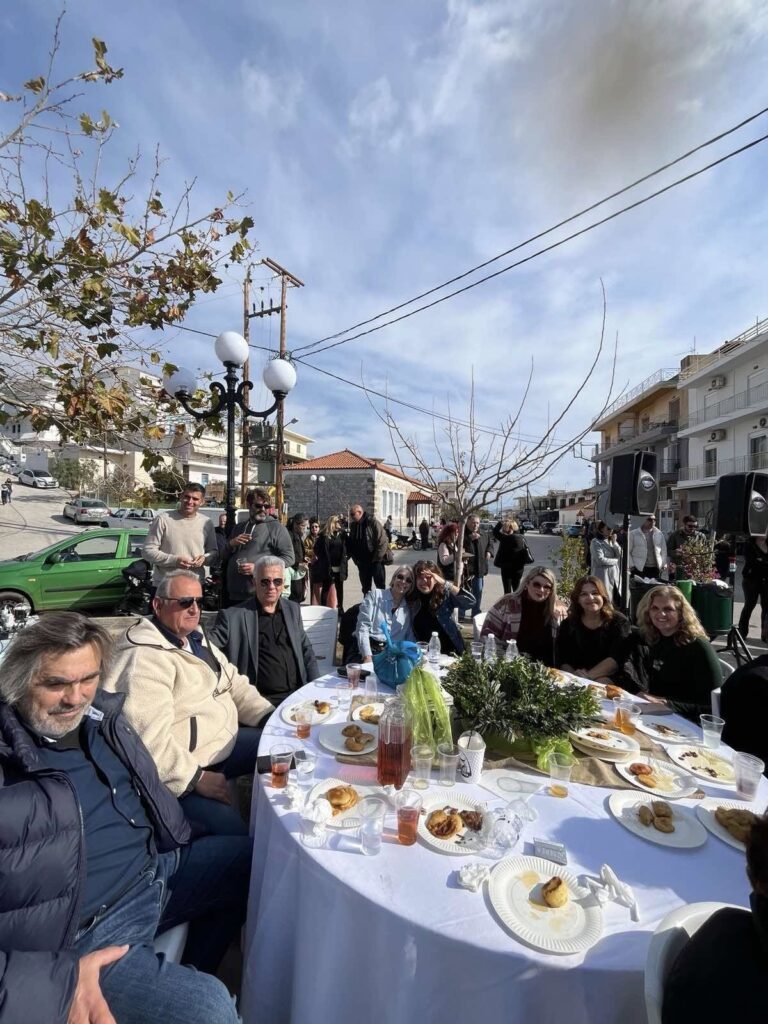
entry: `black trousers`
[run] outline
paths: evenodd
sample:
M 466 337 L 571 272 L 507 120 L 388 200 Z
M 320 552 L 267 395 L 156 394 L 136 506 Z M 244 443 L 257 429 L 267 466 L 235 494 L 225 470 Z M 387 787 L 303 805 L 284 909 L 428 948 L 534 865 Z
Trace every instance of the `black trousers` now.
M 335 585 L 338 612 L 340 617 L 343 612 L 343 604 L 344 582 L 339 575 L 332 573 L 330 578 L 322 583 L 321 596 L 321 605 L 326 606 L 327 597 L 331 587 Z
M 742 575 L 742 585 L 744 596 L 744 605 L 739 620 L 738 630 L 745 639 L 748 635 L 750 619 L 759 599 L 761 606 L 761 617 L 764 618 L 768 612 L 768 580 L 760 578 L 746 578 Z
M 371 588 L 372 584 L 382 590 L 386 588 L 386 577 L 384 564 L 380 562 L 358 564 L 360 581 L 363 594 L 366 594 Z
M 504 593 L 506 595 L 516 591 L 520 584 L 523 573 L 523 569 L 508 569 L 502 568 L 500 569 Z

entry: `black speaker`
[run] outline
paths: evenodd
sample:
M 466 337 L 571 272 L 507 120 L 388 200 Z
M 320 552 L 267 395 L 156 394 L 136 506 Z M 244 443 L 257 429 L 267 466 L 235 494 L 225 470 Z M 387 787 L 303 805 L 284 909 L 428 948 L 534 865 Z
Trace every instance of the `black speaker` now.
M 718 479 L 715 490 L 714 509 L 714 527 L 716 534 L 728 533 L 745 534 L 765 537 L 768 530 L 768 474 L 752 472 L 740 474 L 725 474 Z
M 637 452 L 614 456 L 611 462 L 609 508 L 611 513 L 638 515 L 654 513 L 658 499 L 657 468 L 657 456 L 650 452 Z

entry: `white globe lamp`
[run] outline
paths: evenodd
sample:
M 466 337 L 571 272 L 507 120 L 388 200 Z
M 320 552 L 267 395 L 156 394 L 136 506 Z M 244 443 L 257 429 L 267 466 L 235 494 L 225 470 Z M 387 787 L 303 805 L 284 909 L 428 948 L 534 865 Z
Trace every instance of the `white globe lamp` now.
M 218 359 L 226 365 L 242 366 L 248 360 L 249 354 L 248 342 L 238 333 L 233 331 L 225 331 L 218 335 L 215 344 L 215 353 Z
M 179 368 L 169 376 L 163 378 L 163 387 L 166 392 L 172 396 L 180 393 L 186 395 L 192 395 L 197 389 L 197 378 L 193 371 L 185 368 Z
M 296 383 L 297 377 L 294 367 L 286 359 L 278 357 L 268 362 L 263 372 L 263 381 L 267 389 L 277 396 L 285 396 L 292 390 Z

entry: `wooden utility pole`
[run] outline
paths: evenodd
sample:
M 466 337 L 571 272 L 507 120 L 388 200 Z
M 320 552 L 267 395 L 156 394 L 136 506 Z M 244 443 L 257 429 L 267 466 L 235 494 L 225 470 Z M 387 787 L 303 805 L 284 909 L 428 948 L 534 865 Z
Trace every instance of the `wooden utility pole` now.
M 249 429 L 247 416 L 243 415 L 241 421 L 242 458 L 241 479 L 241 491 L 240 500 L 241 508 L 245 506 L 248 487 L 249 469 Z M 250 302 L 251 264 L 248 264 L 243 289 L 243 336 L 248 344 L 250 344 Z M 249 359 L 246 359 L 243 369 L 243 380 L 249 380 Z M 243 401 L 245 405 L 249 406 L 249 389 L 243 388 Z

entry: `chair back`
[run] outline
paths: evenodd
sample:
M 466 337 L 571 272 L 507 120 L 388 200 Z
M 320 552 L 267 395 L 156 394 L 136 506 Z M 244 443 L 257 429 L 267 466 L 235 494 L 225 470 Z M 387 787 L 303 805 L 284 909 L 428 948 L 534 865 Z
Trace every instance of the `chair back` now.
M 185 922 L 169 929 L 156 936 L 152 943 L 156 954 L 164 954 L 168 962 L 180 963 L 187 940 L 189 925 Z
M 336 650 L 336 642 L 338 613 L 336 609 L 319 606 L 310 606 L 302 605 L 300 609 L 303 626 L 314 652 L 319 667 L 322 672 L 330 671 L 334 663 Z
M 481 612 L 472 618 L 473 632 L 473 641 L 479 641 L 481 637 L 481 633 L 486 616 L 487 613 Z
M 736 905 L 716 902 L 702 902 L 683 906 L 671 912 L 662 919 L 651 939 L 646 960 L 644 986 L 648 1024 L 661 1024 L 663 999 L 665 983 L 672 965 L 686 943 L 713 913 L 721 909 Z

